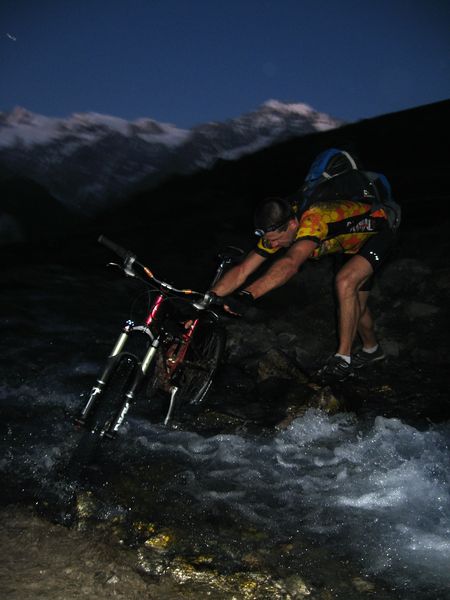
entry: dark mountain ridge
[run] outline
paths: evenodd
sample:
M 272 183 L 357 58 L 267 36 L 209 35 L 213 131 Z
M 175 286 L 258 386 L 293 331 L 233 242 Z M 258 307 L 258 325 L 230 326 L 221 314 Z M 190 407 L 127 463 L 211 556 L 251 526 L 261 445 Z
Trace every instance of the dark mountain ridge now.
M 346 149 L 356 154 L 367 168 L 385 173 L 391 183 L 396 199 L 402 204 L 403 212 L 402 230 L 448 220 L 448 187 L 450 100 L 358 122 L 335 129 L 291 139 L 233 161 L 218 160 L 213 168 L 191 175 L 178 175 L 156 188 L 139 191 L 120 206 L 95 219 L 85 220 L 73 219 L 74 227 L 70 226 L 71 215 L 47 208 L 57 204 L 48 196 L 45 210 L 37 196 L 33 202 L 29 199 L 23 213 L 25 219 L 32 220 L 33 211 L 45 216 L 45 225 L 40 218 L 34 221 L 34 233 L 28 240 L 41 240 L 41 255 L 49 242 L 53 253 L 55 245 L 61 257 L 64 253 L 75 256 L 72 247 L 77 247 L 81 240 L 87 252 L 92 252 L 92 246 L 99 232 L 121 240 L 137 250 L 141 248 L 153 254 L 154 249 L 175 253 L 197 252 L 196 248 L 220 245 L 226 241 L 230 243 L 251 244 L 252 212 L 255 204 L 265 197 L 290 195 L 298 190 L 314 157 L 325 148 L 333 146 Z M 19 180 L 12 183 L 3 175 L 1 187 L 4 192 L 9 185 L 8 206 L 2 206 L 8 212 L 15 203 L 14 218 L 20 219 L 23 194 Z M 33 196 L 28 183 L 27 198 Z M 46 194 L 40 187 L 39 198 Z M 430 216 L 423 222 L 424 211 Z M 21 253 L 15 245 L 14 254 Z
M 141 229 L 147 245 L 150 240 L 166 236 L 170 230 L 172 242 L 179 235 L 181 247 L 188 246 L 199 233 L 210 238 L 207 232 L 212 229 L 220 240 L 228 233 L 230 238 L 251 237 L 253 208 L 262 198 L 274 195 L 285 196 L 295 193 L 299 188 L 315 156 L 327 147 L 340 147 L 356 154 L 368 169 L 385 173 L 391 183 L 395 197 L 401 203 L 403 210 L 403 230 L 422 224 L 424 211 L 431 216 L 425 226 L 448 218 L 448 169 L 450 154 L 448 144 L 450 117 L 450 100 L 366 120 L 329 131 L 304 136 L 278 144 L 236 161 L 217 161 L 213 169 L 189 176 L 177 176 L 154 190 L 144 191 L 132 197 L 124 208 L 110 214 L 96 225 L 111 233 L 120 231 L 124 226 Z

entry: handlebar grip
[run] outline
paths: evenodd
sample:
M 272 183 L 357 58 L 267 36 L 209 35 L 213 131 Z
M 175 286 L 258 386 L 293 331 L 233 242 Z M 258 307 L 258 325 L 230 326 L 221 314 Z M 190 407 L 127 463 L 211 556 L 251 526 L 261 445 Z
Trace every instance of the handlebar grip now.
M 124 260 L 134 256 L 134 254 L 102 235 L 99 235 L 98 242 L 106 247 L 112 251 Z
M 225 298 L 224 297 L 220 297 L 215 294 L 214 295 L 211 299 L 211 305 L 216 306 L 223 307 Z

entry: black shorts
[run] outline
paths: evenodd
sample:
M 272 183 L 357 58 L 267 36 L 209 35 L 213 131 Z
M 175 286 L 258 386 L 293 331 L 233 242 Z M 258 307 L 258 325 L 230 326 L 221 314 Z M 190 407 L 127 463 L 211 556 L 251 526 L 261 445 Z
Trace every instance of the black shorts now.
M 335 255 L 335 272 L 339 271 L 346 262 L 356 255 L 364 257 L 371 265 L 375 273 L 385 262 L 392 250 L 394 246 L 396 238 L 396 234 L 390 229 L 386 229 L 375 235 L 369 238 L 356 254 L 341 254 Z M 359 291 L 371 291 L 373 284 L 373 274 L 363 285 Z

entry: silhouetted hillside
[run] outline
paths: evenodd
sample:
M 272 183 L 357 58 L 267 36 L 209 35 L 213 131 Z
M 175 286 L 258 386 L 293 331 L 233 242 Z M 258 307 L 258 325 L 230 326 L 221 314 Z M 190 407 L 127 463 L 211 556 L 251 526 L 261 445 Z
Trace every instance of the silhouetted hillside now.
M 35 253 L 46 254 L 41 241 L 51 237 L 50 247 L 52 254 L 56 252 L 73 260 L 84 260 L 80 254 L 92 255 L 98 233 L 103 233 L 147 254 L 192 256 L 199 260 L 207 247 L 209 253 L 225 243 L 234 243 L 250 249 L 252 242 L 252 214 L 254 206 L 265 197 L 273 195 L 286 196 L 298 191 L 314 157 L 325 148 L 334 146 L 346 149 L 356 154 L 367 168 L 385 173 L 392 185 L 395 197 L 403 206 L 402 232 L 419 227 L 426 229 L 448 220 L 448 185 L 450 100 L 359 122 L 329 131 L 303 136 L 271 147 L 236 161 L 218 161 L 212 169 L 189 176 L 177 176 L 157 188 L 135 194 L 124 206 L 94 220 L 82 222 L 67 212 L 41 188 L 31 182 L 5 181 L 1 182 L 3 212 L 18 223 L 25 239 L 39 243 Z M 427 247 L 441 243 L 431 235 Z M 18 242 L 22 238 L 11 236 L 10 242 Z M 15 245 L 13 255 L 17 258 L 19 251 Z
M 416 208 L 419 201 L 432 206 L 443 217 L 447 216 L 447 204 L 440 201 L 449 195 L 448 187 L 450 100 L 364 121 L 333 130 L 301 137 L 269 148 L 235 162 L 219 161 L 212 170 L 187 177 L 177 177 L 155 190 L 140 194 L 130 200 L 126 210 L 109 216 L 108 228 L 128 221 L 138 223 L 154 233 L 157 224 L 168 219 L 168 227 L 197 230 L 200 224 L 211 223 L 212 227 L 229 228 L 251 227 L 249 220 L 254 205 L 263 198 L 272 195 L 288 195 L 294 193 L 300 186 L 314 157 L 325 148 L 334 146 L 346 149 L 356 154 L 367 168 L 385 173 L 391 183 L 396 197 L 403 205 L 406 227 L 421 217 Z
M 48 193 L 46 189 L 31 180 L 14 177 L 8 177 L 7 173 L 2 173 L 0 207 L 0 217 L 2 221 L 0 229 L 1 243 L 7 243 L 36 242 L 74 234 L 79 230 L 84 228 L 85 224 L 80 217 L 73 214 L 66 209 Z

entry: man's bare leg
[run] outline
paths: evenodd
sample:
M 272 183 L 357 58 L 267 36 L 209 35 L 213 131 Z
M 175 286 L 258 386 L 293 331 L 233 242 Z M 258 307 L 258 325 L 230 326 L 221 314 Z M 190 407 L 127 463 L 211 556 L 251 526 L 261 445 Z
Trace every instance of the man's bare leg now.
M 361 302 L 364 298 L 360 298 L 360 294 L 365 293 L 357 291 L 373 273 L 373 269 L 369 262 L 362 256 L 356 255 L 346 263 L 338 273 L 336 277 L 336 288 L 339 305 L 339 345 L 337 353 L 344 356 L 350 356 L 355 337 L 360 325 L 362 326 L 365 335 L 367 332 L 370 340 L 370 329 L 374 327 L 370 312 L 365 312 L 368 310 L 366 304 L 361 307 Z
M 375 335 L 374 326 L 374 322 L 369 308 L 367 302 L 369 295 L 368 291 L 358 292 L 358 294 L 361 312 L 357 330 L 362 342 L 363 348 L 367 349 L 376 347 L 378 343 Z

